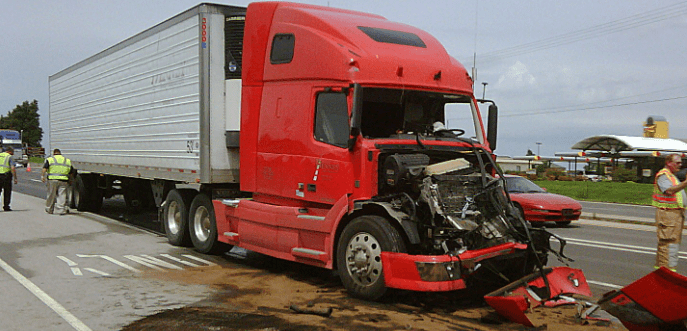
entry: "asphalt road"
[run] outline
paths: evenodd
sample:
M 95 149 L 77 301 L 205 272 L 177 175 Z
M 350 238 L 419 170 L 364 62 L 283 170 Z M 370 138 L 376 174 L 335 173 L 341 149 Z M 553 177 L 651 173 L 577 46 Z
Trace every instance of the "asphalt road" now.
M 576 260 L 569 265 L 583 270 L 595 294 L 599 296 L 606 292 L 629 284 L 654 270 L 656 245 L 657 241 L 655 227 L 651 225 L 635 224 L 587 220 L 581 220 L 568 227 L 556 227 L 549 230 L 567 240 L 566 255 Z M 684 244 L 680 250 L 678 272 L 682 274 L 687 274 L 687 251 Z M 562 265 L 554 258 L 549 258 L 553 265 Z M 683 243 L 687 239 L 683 234 Z
M 222 258 L 197 254 L 190 250 L 169 245 L 165 237 L 99 215 L 84 213 L 63 216 L 46 214 L 43 210 L 44 199 L 22 194 L 13 194 L 12 212 L 0 212 L 0 283 L 2 287 L 0 298 L 0 330 L 118 330 L 129 323 L 162 310 L 184 307 L 206 298 L 213 290 L 205 286 L 167 282 L 141 277 L 147 270 L 167 270 L 193 268 L 222 263 Z
M 14 191 L 26 193 L 14 195 L 12 214 L 0 214 L 3 230 L 0 234 L 0 278 L 4 293 L 0 296 L 0 320 L 6 330 L 38 329 L 63 330 L 87 330 L 116 329 L 127 323 L 162 310 L 191 304 L 207 296 L 209 289 L 205 287 L 162 282 L 136 277 L 140 272 L 154 268 L 189 268 L 215 263 L 222 265 L 228 262 L 221 257 L 209 257 L 196 254 L 192 250 L 170 246 L 164 237 L 129 225 L 134 220 L 155 225 L 154 215 L 136 216 L 127 214 L 124 204 L 115 200 L 104 205 L 106 217 L 88 213 L 60 217 L 48 215 L 41 210 L 46 187 L 38 180 L 40 172 L 34 169 L 30 174 L 19 168 L 19 182 Z M 656 238 L 654 226 L 582 219 L 567 227 L 553 227 L 548 230 L 568 240 L 566 255 L 574 259 L 569 265 L 583 270 L 596 298 L 611 290 L 618 289 L 653 271 Z M 583 202 L 583 212 L 653 219 L 653 210 L 649 207 Z M 678 272 L 687 274 L 687 254 L 683 245 Z M 563 265 L 552 256 L 549 265 Z
M 46 192 L 46 184 L 41 182 L 40 177 L 41 171 L 41 167 L 37 165 L 32 165 L 31 172 L 28 172 L 26 168 L 21 167 L 16 169 L 18 179 L 18 183 L 13 186 L 13 191 L 18 192 L 40 198 L 45 198 Z
M 648 206 L 624 204 L 620 204 L 597 202 L 580 201 L 583 213 L 589 217 L 593 217 L 596 215 L 609 218 L 615 218 L 629 220 L 638 220 L 640 219 L 653 220 L 655 216 L 655 210 L 653 206 Z

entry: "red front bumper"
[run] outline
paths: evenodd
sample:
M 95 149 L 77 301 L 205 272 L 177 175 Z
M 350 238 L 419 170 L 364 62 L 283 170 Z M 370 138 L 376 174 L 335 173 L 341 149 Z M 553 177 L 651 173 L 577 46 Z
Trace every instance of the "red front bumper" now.
M 574 221 L 579 219 L 581 215 L 581 210 L 574 210 L 570 212 L 566 212 L 559 210 L 551 210 L 531 209 L 529 210 L 525 210 L 525 217 L 528 221 L 535 222 L 561 222 Z
M 480 262 L 485 260 L 526 250 L 528 245 L 517 243 L 506 243 L 497 246 L 476 250 L 467 251 L 456 256 L 444 255 L 411 255 L 402 253 L 382 252 L 382 262 L 385 281 L 387 287 L 407 290 L 433 292 L 458 290 L 466 288 L 465 280 L 471 272 L 479 268 Z

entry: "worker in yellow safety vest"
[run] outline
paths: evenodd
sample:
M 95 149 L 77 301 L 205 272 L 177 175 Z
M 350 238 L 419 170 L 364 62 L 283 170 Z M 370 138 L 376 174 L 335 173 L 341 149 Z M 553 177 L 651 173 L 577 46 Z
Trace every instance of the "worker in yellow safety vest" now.
M 672 154 L 665 157 L 665 167 L 658 172 L 655 177 L 653 198 L 652 205 L 656 207 L 656 220 L 658 243 L 655 269 L 664 266 L 676 272 L 677 267 L 683 226 L 685 218 L 685 204 L 687 201 L 687 196 L 684 190 L 687 186 L 687 181 L 680 182 L 675 175 L 680 169 L 682 164 L 680 156 L 676 154 Z
M 5 148 L 5 152 L 0 153 L 0 191 L 3 195 L 3 211 L 12 211 L 10 206 L 12 190 L 12 183 L 17 184 L 18 181 L 16 173 L 16 163 L 12 157 L 14 153 L 14 149 L 9 146 Z
M 43 182 L 48 182 L 48 191 L 46 199 L 46 204 L 45 211 L 49 214 L 57 214 L 64 215 L 69 213 L 67 198 L 67 192 L 69 189 L 69 176 L 73 169 L 70 160 L 62 155 L 60 149 L 54 149 L 53 156 L 47 158 L 42 170 L 41 178 Z

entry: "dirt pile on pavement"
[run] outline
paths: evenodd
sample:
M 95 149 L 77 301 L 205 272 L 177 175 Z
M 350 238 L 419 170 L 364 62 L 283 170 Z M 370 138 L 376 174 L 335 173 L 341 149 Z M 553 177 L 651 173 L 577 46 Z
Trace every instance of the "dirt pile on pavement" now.
M 330 271 L 266 257 L 249 262 L 229 260 L 226 265 L 160 272 L 147 272 L 143 276 L 164 280 L 213 286 L 217 290 L 214 296 L 189 307 L 161 312 L 130 324 L 122 329 L 126 331 L 153 330 L 311 330 L 576 330 L 594 331 L 625 330 L 620 324 L 603 322 L 581 322 L 575 316 L 578 309 L 574 306 L 563 306 L 555 308 L 538 307 L 527 315 L 538 327 L 533 329 L 505 320 L 479 299 L 462 297 L 461 293 L 423 293 L 407 292 L 397 293 L 382 302 L 370 302 L 355 299 L 349 296 L 335 275 Z M 327 312 L 331 307 L 331 314 L 327 317 L 311 314 L 296 313 L 292 308 Z

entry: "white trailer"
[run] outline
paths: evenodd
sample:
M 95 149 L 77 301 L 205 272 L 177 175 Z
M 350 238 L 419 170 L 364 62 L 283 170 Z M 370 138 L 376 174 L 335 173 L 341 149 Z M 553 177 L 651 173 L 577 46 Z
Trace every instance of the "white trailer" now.
M 83 203 L 82 209 L 98 209 L 102 201 L 102 197 L 123 192 L 128 202 L 144 199 L 140 191 L 152 185 L 158 207 L 167 183 L 219 184 L 238 183 L 239 159 L 238 149 L 241 95 L 240 50 L 225 49 L 225 45 L 236 44 L 235 39 L 242 40 L 246 8 L 201 4 L 49 77 L 50 149 L 58 148 L 71 160 L 80 173 L 75 186 L 76 204 Z M 97 192 L 94 197 L 89 190 Z

